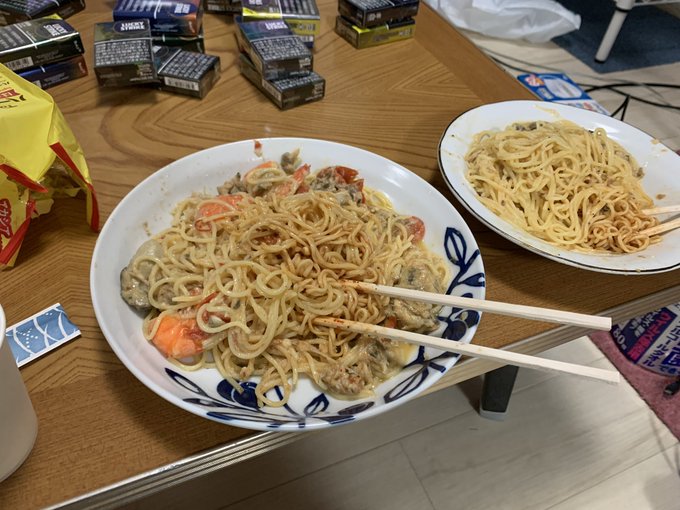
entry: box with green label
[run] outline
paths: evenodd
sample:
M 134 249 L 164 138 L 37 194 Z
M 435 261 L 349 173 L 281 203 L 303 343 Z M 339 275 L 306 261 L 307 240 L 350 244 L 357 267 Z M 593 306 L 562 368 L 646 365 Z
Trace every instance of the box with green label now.
M 341 16 L 336 17 L 335 31 L 354 46 L 359 49 L 376 46 L 412 38 L 415 33 L 415 20 L 409 19 L 388 23 L 372 28 L 360 28 Z

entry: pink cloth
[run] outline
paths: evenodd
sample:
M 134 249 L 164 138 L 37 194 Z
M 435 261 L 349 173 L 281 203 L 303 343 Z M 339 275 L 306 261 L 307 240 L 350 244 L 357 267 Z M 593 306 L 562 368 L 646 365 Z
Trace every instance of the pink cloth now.
M 671 397 L 664 395 L 664 388 L 675 379 L 667 377 L 637 366 L 627 359 L 621 352 L 610 333 L 606 332 L 597 332 L 590 335 L 590 338 L 595 344 L 616 367 L 658 417 L 671 431 L 680 440 L 680 392 Z

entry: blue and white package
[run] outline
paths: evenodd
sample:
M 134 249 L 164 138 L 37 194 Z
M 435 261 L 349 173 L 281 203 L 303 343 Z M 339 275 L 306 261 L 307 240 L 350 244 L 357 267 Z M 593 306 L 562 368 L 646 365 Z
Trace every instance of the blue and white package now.
M 632 319 L 624 324 L 615 325 L 611 331 L 613 338 L 625 356 L 635 364 L 663 375 L 672 376 L 680 375 L 680 302 L 659 309 L 642 316 Z
M 79 336 L 81 332 L 69 319 L 60 303 L 58 303 L 8 328 L 6 332 L 6 340 L 9 345 L 19 368 L 65 343 Z
M 81 55 L 76 57 L 58 62 L 51 63 L 17 72 L 21 77 L 43 89 L 47 89 L 56 85 L 82 77 L 87 76 L 88 72 L 84 57 Z
M 152 35 L 157 36 L 169 34 L 197 37 L 202 26 L 203 16 L 203 6 L 200 0 L 117 0 L 113 9 L 113 21 L 131 21 L 148 18 Z
M 518 75 L 517 78 L 521 83 L 544 101 L 566 104 L 588 110 L 610 115 L 608 111 L 593 99 L 565 74 L 553 73 L 537 73 Z

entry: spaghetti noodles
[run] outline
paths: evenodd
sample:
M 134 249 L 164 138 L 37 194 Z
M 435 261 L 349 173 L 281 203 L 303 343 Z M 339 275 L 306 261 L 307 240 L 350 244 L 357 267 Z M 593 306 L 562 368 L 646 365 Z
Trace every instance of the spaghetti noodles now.
M 122 295 L 130 305 L 150 311 L 143 324 L 144 335 L 162 352 L 186 370 L 214 367 L 239 391 L 239 381 L 260 376 L 255 392 L 260 404 L 283 406 L 301 375 L 306 374 L 322 389 L 350 399 L 370 394 L 373 387 L 401 369 L 410 351 L 405 345 L 314 325 L 316 316 L 332 316 L 426 332 L 436 328 L 438 307 L 414 304 L 358 292 L 341 286 L 340 280 L 349 279 L 442 292 L 440 285 L 448 279 L 444 261 L 421 246 L 425 228 L 418 218 L 398 215 L 382 194 L 365 188 L 356 171 L 343 167 L 329 167 L 310 177 L 307 166 L 287 165 L 285 156 L 280 164 L 270 161 L 222 185 L 217 196 L 193 195 L 176 206 L 172 226 L 144 244 L 121 274 Z M 277 386 L 281 390 L 278 399 L 267 393 Z
M 556 245 L 577 250 L 628 253 L 641 250 L 660 239 L 643 234 L 644 230 L 659 223 L 656 219 L 640 212 L 654 203 L 641 187 L 642 170 L 631 155 L 599 128 L 591 132 L 567 121 L 516 123 L 499 132 L 485 131 L 477 134 L 465 158 L 468 168 L 466 177 L 484 205 L 497 215 L 541 239 Z

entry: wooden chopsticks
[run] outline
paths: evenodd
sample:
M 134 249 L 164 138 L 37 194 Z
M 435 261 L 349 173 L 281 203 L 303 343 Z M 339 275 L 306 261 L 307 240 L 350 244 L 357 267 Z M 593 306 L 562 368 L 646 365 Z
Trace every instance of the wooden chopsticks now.
M 641 212 L 647 215 L 653 215 L 671 213 L 680 213 L 680 205 L 672 205 L 670 206 L 664 206 L 651 208 L 647 209 L 643 209 Z
M 432 347 L 450 352 L 497 361 L 516 366 L 554 372 L 561 372 L 614 384 L 619 382 L 618 372 L 577 365 L 471 344 L 370 324 L 331 317 L 321 317 L 314 320 L 315 324 L 370 335 Z M 566 324 L 595 329 L 606 330 L 611 329 L 611 318 L 581 314 L 556 310 L 433 293 L 409 289 L 348 280 L 343 280 L 342 285 L 364 292 L 378 294 L 391 297 L 476 310 L 536 320 Z
M 410 289 L 346 280 L 342 280 L 343 285 L 364 292 L 378 294 L 391 297 L 419 301 L 431 304 L 437 304 L 481 311 L 516 317 L 577 326 L 592 329 L 610 331 L 612 324 L 611 318 L 522 305 L 513 304 L 427 292 Z
M 673 230 L 680 227 L 680 218 L 674 220 L 668 221 L 647 229 L 641 231 L 641 233 L 649 236 L 656 235 Z
M 322 317 L 313 320 L 315 324 L 358 333 L 382 337 L 426 346 L 454 353 L 492 360 L 520 367 L 535 369 L 544 371 L 565 373 L 582 377 L 587 379 L 605 382 L 611 384 L 618 384 L 620 380 L 619 372 L 541 358 L 523 354 L 471 344 L 467 344 L 452 340 L 438 338 L 427 335 L 374 325 L 330 317 Z
M 641 231 L 642 234 L 650 236 L 656 235 L 670 231 L 680 227 L 680 218 L 675 218 L 677 219 L 670 220 L 653 227 Z M 640 211 L 648 215 L 653 215 L 675 213 L 680 213 L 680 205 L 673 205 L 669 206 L 664 206 L 646 209 Z

